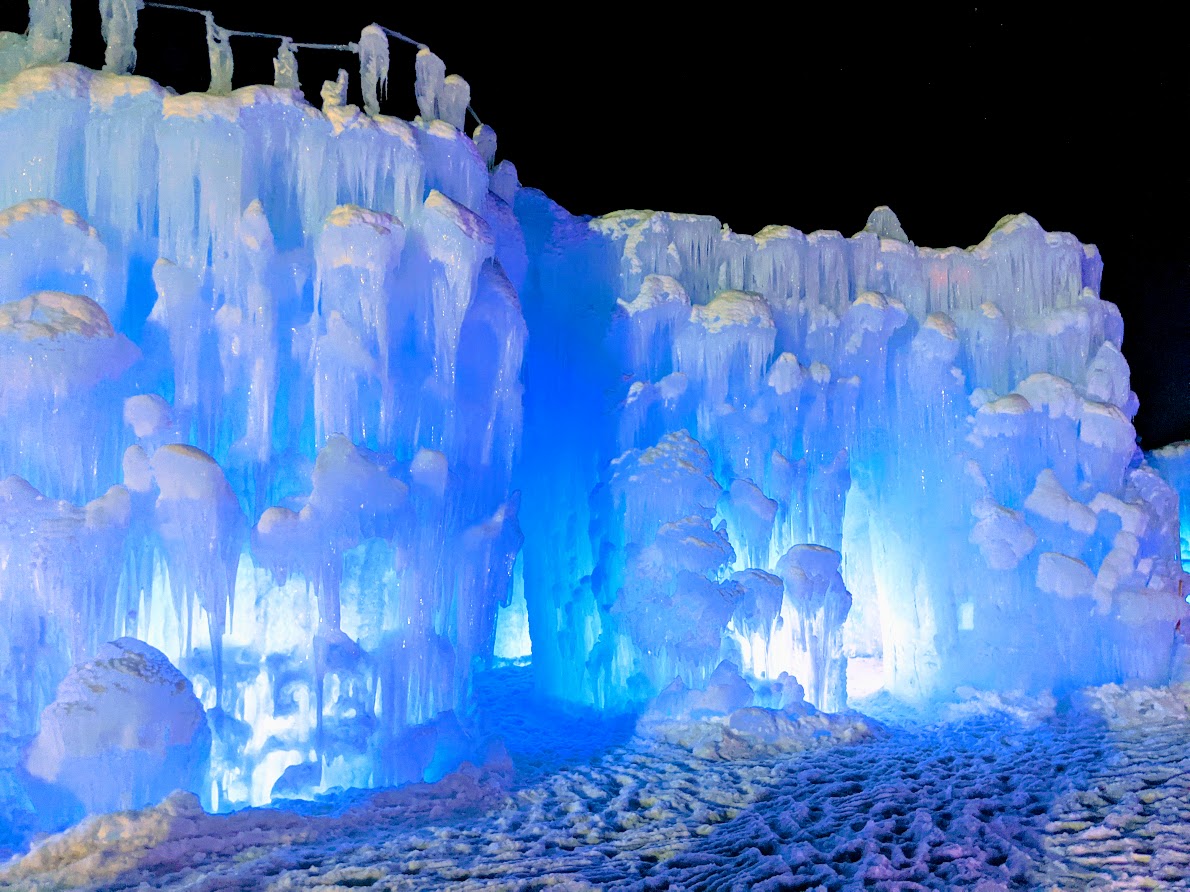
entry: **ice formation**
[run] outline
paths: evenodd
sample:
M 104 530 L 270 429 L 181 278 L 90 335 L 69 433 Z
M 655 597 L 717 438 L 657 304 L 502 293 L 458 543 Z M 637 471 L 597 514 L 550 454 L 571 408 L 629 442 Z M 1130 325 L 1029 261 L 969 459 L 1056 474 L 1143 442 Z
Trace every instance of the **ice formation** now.
M 90 814 L 155 805 L 176 789 L 201 790 L 206 782 L 211 736 L 206 717 L 187 680 L 159 651 L 135 639 L 123 638 L 100 647 L 94 659 L 73 668 L 59 687 L 55 700 L 43 711 L 39 730 L 28 750 L 24 765 L 29 774 L 69 793 Z
M 60 63 L 70 21 L 50 1 L 38 3 L 28 35 L 0 40 L 0 275 L 0 731 L 24 743 L 46 733 L 58 685 L 125 635 L 161 652 L 193 688 L 211 729 L 209 768 L 197 792 L 213 810 L 328 789 L 439 778 L 480 745 L 468 728 L 473 673 L 501 657 L 532 656 L 537 683 L 551 695 L 608 710 L 686 710 L 709 690 L 762 735 L 793 702 L 832 712 L 847 706 L 848 657 L 882 662 L 884 686 L 905 700 L 948 698 L 957 688 L 1060 692 L 1092 683 L 1169 680 L 1177 623 L 1186 615 L 1174 493 L 1154 465 L 1185 489 L 1180 453 L 1140 454 L 1119 311 L 1099 297 L 1099 252 L 1024 216 L 1005 217 L 978 246 L 935 250 L 912 245 L 891 210 L 879 207 L 854 237 L 773 226 L 747 237 L 709 217 L 630 210 L 594 219 L 572 215 L 519 181 L 488 126 L 464 133 L 471 88 L 425 46 L 413 62 L 419 118 L 409 123 L 378 113 L 390 65 L 385 29 L 369 25 L 358 43 L 365 110 L 346 104 L 347 74 L 323 85 L 320 111 L 297 93 L 296 43 L 281 44 L 274 85 L 232 89 L 229 33 L 206 18 L 212 77 L 209 93 L 178 95 L 131 75 L 137 2 L 105 3 L 108 72 Z

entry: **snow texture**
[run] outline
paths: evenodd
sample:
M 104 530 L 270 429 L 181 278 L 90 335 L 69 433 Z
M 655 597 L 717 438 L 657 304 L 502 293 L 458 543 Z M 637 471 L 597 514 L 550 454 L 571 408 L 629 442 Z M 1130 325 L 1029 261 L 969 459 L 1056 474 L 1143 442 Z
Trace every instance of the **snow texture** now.
M 849 743 L 820 733 L 800 753 L 735 753 L 731 759 L 703 756 L 679 745 L 639 738 L 621 739 L 597 718 L 564 732 L 548 706 L 534 699 L 523 670 L 485 679 L 493 726 L 512 743 L 511 756 L 495 749 L 481 767 L 467 766 L 437 783 L 308 804 L 300 810 L 249 809 L 230 815 L 207 815 L 193 797 L 177 793 L 152 810 L 98 817 L 38 844 L 29 855 L 0 869 L 0 889 L 319 889 L 363 886 L 386 890 L 543 888 L 640 890 L 662 888 L 746 890 L 791 888 L 862 889 L 1042 888 L 1046 889 L 1179 888 L 1187 882 L 1186 704 L 1183 688 L 1087 691 L 1087 703 L 1181 699 L 1181 712 L 1106 725 L 1091 708 L 1022 725 L 1007 714 L 970 714 L 959 723 L 892 725 Z M 560 762 L 547 754 L 552 745 L 571 746 Z M 587 749 L 573 748 L 586 735 Z

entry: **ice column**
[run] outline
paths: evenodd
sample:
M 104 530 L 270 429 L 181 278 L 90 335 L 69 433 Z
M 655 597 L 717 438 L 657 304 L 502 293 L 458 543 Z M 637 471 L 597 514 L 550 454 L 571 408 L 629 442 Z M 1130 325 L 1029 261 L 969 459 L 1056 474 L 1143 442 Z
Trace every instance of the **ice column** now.
M 440 105 L 444 97 L 445 63 L 427 47 L 421 47 L 416 55 L 415 66 L 416 77 L 415 82 L 415 92 L 420 115 L 424 121 L 429 122 L 441 118 Z
M 122 634 L 130 613 L 137 607 L 121 599 L 118 587 L 131 508 L 128 490 L 117 485 L 95 500 L 81 506 L 45 497 L 25 480 L 12 475 L 0 482 L 0 718 L 7 733 L 21 738 L 34 733 L 40 711 L 52 701 L 55 689 L 71 664 L 90 656 L 103 642 Z
M 791 549 L 778 561 L 777 569 L 784 582 L 791 609 L 794 674 L 806 689 L 808 699 L 826 711 L 838 711 L 846 707 L 846 660 L 842 652 L 842 628 L 851 605 L 851 599 L 839 571 L 841 556 L 834 550 L 813 545 L 800 545 Z
M 72 35 L 72 21 L 70 0 L 29 0 L 28 53 L 27 66 L 51 64 L 66 61 L 70 51 Z
M 395 399 L 390 347 L 393 287 L 406 237 L 404 227 L 396 217 L 353 206 L 341 206 L 330 214 L 318 242 L 313 354 L 314 398 L 317 442 L 321 444 L 332 434 L 344 434 L 357 442 L 389 443 Z
M 481 267 L 494 254 L 494 239 L 486 221 L 463 206 L 434 189 L 426 199 L 423 233 L 432 273 L 432 307 L 435 338 L 435 371 L 440 381 L 453 388 L 457 371 L 456 362 L 459 339 L 465 316 L 473 296 Z
M 295 90 L 301 89 L 298 73 L 298 67 L 294 43 L 291 38 L 283 37 L 274 63 L 274 86 L 280 89 Z
M 233 63 L 232 51 L 230 45 L 230 35 L 227 30 L 216 25 L 213 16 L 209 13 L 205 13 L 206 35 L 210 65 L 211 80 L 208 92 L 217 95 L 229 94 L 232 89 Z
M 135 39 L 138 11 L 143 8 L 143 0 L 100 0 L 100 7 L 102 34 L 106 45 L 104 70 L 116 74 L 128 74 L 134 69 L 136 60 Z
M 193 628 L 196 607 L 205 615 L 216 691 L 215 704 L 223 705 L 223 662 L 222 639 L 233 608 L 237 573 L 246 530 L 239 503 L 218 464 L 202 450 L 183 444 L 161 446 L 149 458 L 156 495 L 154 510 L 155 531 L 164 554 L 174 611 L 182 626 L 181 654 L 189 654 L 194 641 Z
M 0 427 L 0 477 L 18 473 L 51 497 L 84 500 L 96 496 L 117 477 L 122 445 L 118 426 L 111 421 L 118 417 L 127 385 L 121 378 L 140 354 L 136 347 L 114 330 L 102 307 L 84 296 L 43 290 L 21 300 L 0 304 L 0 415 L 10 420 Z
M 373 24 L 363 29 L 359 42 L 361 88 L 363 95 L 364 107 L 367 114 L 374 116 L 380 112 L 379 100 L 386 94 L 389 66 L 389 47 L 387 35 L 380 26 Z

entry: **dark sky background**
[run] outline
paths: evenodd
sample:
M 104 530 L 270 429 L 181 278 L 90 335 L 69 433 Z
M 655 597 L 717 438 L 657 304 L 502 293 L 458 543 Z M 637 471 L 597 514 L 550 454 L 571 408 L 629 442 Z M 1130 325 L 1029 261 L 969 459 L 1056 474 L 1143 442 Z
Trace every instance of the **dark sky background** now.
M 522 183 L 542 189 L 574 213 L 598 214 L 628 206 L 713 214 L 739 232 L 754 232 L 770 222 L 855 233 L 877 204 L 890 204 L 915 243 L 937 247 L 977 243 L 1004 213 L 1028 212 L 1049 230 L 1065 230 L 1099 246 L 1106 261 L 1103 296 L 1119 305 L 1126 323 L 1124 348 L 1142 404 L 1136 424 L 1145 449 L 1190 436 L 1190 179 L 1183 127 L 1190 114 L 1190 78 L 1183 26 L 1139 4 L 1035 10 L 980 5 L 933 12 L 843 4 L 824 10 L 801 5 L 726 4 L 714 15 L 701 15 L 670 4 L 575 4 L 542 11 L 448 3 L 322 2 L 305 11 L 252 1 L 194 0 L 226 28 L 287 33 L 299 41 L 345 43 L 374 20 L 429 45 L 472 86 L 473 108 L 499 133 L 500 155 L 516 162 Z M 141 12 L 138 71 L 180 91 L 205 88 L 208 76 L 202 21 L 196 16 L 150 8 Z M 272 80 L 273 41 L 233 38 L 237 86 Z M 74 61 L 97 67 L 103 62 L 96 0 L 75 0 Z M 412 48 L 393 42 L 388 114 L 414 115 Z M 301 51 L 298 66 L 309 98 L 341 66 L 352 72 L 352 94 L 358 97 L 355 62 L 346 54 Z M 27 15 L 22 0 L 0 0 L 0 29 L 24 30 Z

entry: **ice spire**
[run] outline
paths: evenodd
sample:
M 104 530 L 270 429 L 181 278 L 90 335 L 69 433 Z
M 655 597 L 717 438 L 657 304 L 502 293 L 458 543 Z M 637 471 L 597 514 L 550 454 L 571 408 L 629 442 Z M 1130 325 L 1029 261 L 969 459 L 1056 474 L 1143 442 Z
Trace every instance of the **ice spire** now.
M 70 0 L 29 0 L 29 25 L 27 33 L 27 66 L 58 63 L 67 61 L 70 51 L 72 35 L 72 24 Z
M 888 207 L 883 205 L 874 209 L 869 216 L 863 231 L 874 234 L 883 239 L 889 239 L 909 244 L 911 243 L 895 213 Z
M 320 93 L 322 105 L 324 111 L 330 108 L 341 108 L 346 105 L 348 75 L 345 70 L 340 69 L 334 81 L 324 81 Z
M 441 97 L 439 101 L 439 117 L 459 130 L 463 130 L 465 126 L 466 115 L 470 102 L 470 88 L 468 82 L 459 75 L 452 74 L 445 78 Z
M 136 60 L 135 39 L 138 11 L 143 8 L 143 0 L 100 0 L 101 25 L 103 38 L 106 44 L 104 70 L 116 74 L 128 74 L 134 69 Z
M 417 102 L 421 118 L 428 123 L 440 117 L 439 106 L 443 93 L 445 76 L 445 63 L 427 47 L 421 47 L 417 53 L 415 65 L 416 72 L 415 89 Z
M 232 89 L 233 59 L 229 41 L 230 35 L 227 30 L 216 25 L 212 14 L 208 12 L 204 14 L 206 26 L 206 34 L 211 74 L 210 93 L 220 95 L 230 93 Z
M 359 42 L 360 74 L 365 111 L 372 116 L 379 114 L 379 99 L 386 95 L 389 66 L 389 47 L 387 35 L 379 25 L 371 24 L 363 29 Z
M 474 129 L 472 138 L 490 171 L 494 168 L 497 149 L 497 136 L 495 131 L 487 125 L 481 124 Z
M 283 36 L 274 65 L 274 86 L 281 89 L 301 90 L 298 74 L 298 68 L 294 44 L 291 38 Z

